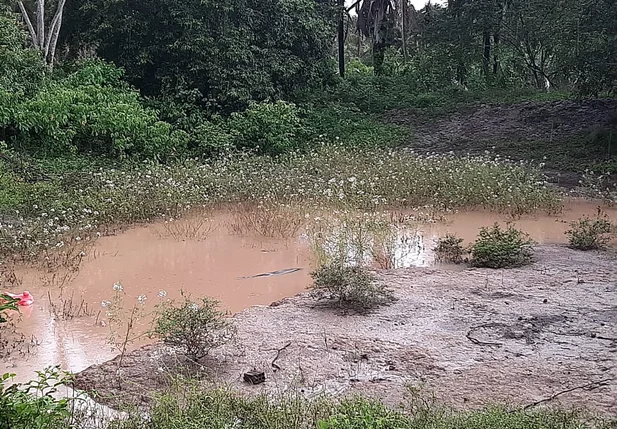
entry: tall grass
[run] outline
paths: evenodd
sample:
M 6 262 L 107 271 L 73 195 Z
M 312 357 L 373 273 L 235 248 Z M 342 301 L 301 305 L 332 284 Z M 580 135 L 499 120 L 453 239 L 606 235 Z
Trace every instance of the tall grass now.
M 541 171 L 532 165 L 484 157 L 460 157 L 452 155 L 423 155 L 383 149 L 352 150 L 324 143 L 313 151 L 290 154 L 276 158 L 233 155 L 207 163 L 192 161 L 171 165 L 141 164 L 120 169 L 103 168 L 56 176 L 51 181 L 33 185 L 17 179 L 7 182 L 12 188 L 8 194 L 30 192 L 28 198 L 12 200 L 0 225 L 0 255 L 36 256 L 41 250 L 58 248 L 78 242 L 91 240 L 118 226 L 160 218 L 177 218 L 201 206 L 213 208 L 239 203 L 246 203 L 264 207 L 285 206 L 327 210 L 338 209 L 373 211 L 431 206 L 435 210 L 460 209 L 483 209 L 518 214 L 538 211 L 555 212 L 561 209 L 559 194 L 546 185 Z
M 609 423 L 590 419 L 583 419 L 584 415 L 573 412 L 549 410 L 525 411 L 503 407 L 486 408 L 480 411 L 454 412 L 430 403 L 410 402 L 395 410 L 378 401 L 359 397 L 344 399 L 340 401 L 325 397 L 310 401 L 300 396 L 289 394 L 275 398 L 269 398 L 263 395 L 247 398 L 226 390 L 205 390 L 201 388 L 192 388 L 180 392 L 166 394 L 156 400 L 149 416 L 145 418 L 138 413 L 133 413 L 128 420 L 114 423 L 109 429 L 126 429 L 149 428 L 155 429 L 192 428 L 224 429 L 233 428 L 270 429 L 465 429 L 579 429 L 609 427 Z

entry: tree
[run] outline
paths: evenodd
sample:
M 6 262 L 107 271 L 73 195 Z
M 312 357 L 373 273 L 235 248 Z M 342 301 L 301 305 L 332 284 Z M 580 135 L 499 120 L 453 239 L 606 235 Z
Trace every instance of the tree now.
M 373 47 L 373 66 L 376 75 L 382 74 L 385 51 L 391 39 L 391 31 L 395 24 L 395 17 L 394 13 L 396 5 L 396 0 L 363 0 L 360 9 L 357 22 L 357 28 L 364 36 L 371 39 Z
M 26 5 L 20 0 L 17 3 L 23 19 L 28 29 L 31 39 L 32 45 L 40 51 L 47 65 L 53 68 L 59 34 L 61 30 L 66 0 L 58 0 L 55 12 L 49 24 L 46 23 L 46 17 L 45 0 L 36 0 L 36 11 L 34 15 L 36 25 L 33 24 Z
M 229 112 L 245 108 L 250 102 L 289 97 L 296 92 L 320 85 L 333 74 L 334 70 L 330 62 L 335 21 L 321 13 L 321 9 L 330 9 L 330 4 L 323 5 L 311 0 L 96 0 L 83 0 L 80 6 L 67 11 L 64 39 L 74 56 L 83 48 L 95 50 L 98 55 L 124 68 L 128 80 L 148 96 L 167 97 L 198 106 L 210 112 L 222 111 Z

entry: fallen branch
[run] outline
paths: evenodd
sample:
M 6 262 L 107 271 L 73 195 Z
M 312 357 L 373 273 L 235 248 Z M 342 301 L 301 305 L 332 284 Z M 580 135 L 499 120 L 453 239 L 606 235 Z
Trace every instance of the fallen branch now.
M 488 325 L 481 325 L 473 327 L 470 328 L 466 335 L 467 339 L 476 345 L 500 347 L 504 344 L 492 342 L 484 342 L 472 337 L 472 332 L 473 332 L 478 329 L 484 327 L 489 327 L 493 325 L 489 324 L 486 324 Z
M 586 390 L 590 391 L 606 385 L 611 381 L 615 380 L 614 378 L 610 378 L 601 380 L 570 388 L 556 393 L 547 398 L 542 399 L 533 403 L 526 405 L 522 410 L 527 410 L 543 403 L 549 402 L 564 394 L 577 390 Z
M 279 357 L 281 352 L 288 348 L 292 343 L 290 340 L 286 345 L 281 348 L 277 350 L 277 353 L 274 359 L 272 360 L 271 365 L 274 369 L 275 371 L 281 369 L 275 362 L 277 361 Z

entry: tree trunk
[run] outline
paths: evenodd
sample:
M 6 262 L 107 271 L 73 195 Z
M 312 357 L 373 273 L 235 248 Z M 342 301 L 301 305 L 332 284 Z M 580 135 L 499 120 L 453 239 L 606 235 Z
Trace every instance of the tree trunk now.
M 383 75 L 383 65 L 385 57 L 386 43 L 384 42 L 376 42 L 373 46 L 373 63 L 374 71 L 375 75 Z
M 403 54 L 405 62 L 407 62 L 408 58 L 407 37 L 408 28 L 407 30 L 408 19 L 408 0 L 402 0 L 402 44 Z
M 45 13 L 45 0 L 37 0 L 37 9 L 36 13 L 37 23 L 37 38 L 39 43 L 38 48 L 42 51 L 44 50 L 45 40 L 45 23 L 44 19 Z
M 491 52 L 491 33 L 486 29 L 483 33 L 483 69 L 484 75 L 487 81 L 490 80 L 490 75 L 489 68 Z
M 345 37 L 344 30 L 344 19 L 345 7 L 344 0 L 338 0 L 339 12 L 338 35 L 338 54 L 339 72 L 340 76 L 344 78 L 345 74 L 344 42 Z
M 500 36 L 499 32 L 496 32 L 493 36 L 493 42 L 494 46 L 493 53 L 493 75 L 497 76 L 500 72 L 500 61 L 499 56 L 500 40 Z
M 362 57 L 362 33 L 358 29 L 357 34 L 358 32 L 357 47 L 357 57 L 360 58 Z M 356 16 L 359 16 L 360 12 L 360 4 L 358 1 L 355 6 L 356 12 Z
M 33 25 L 29 14 L 22 1 L 20 0 L 18 4 L 23 19 L 27 27 L 31 37 L 33 46 L 40 51 L 43 58 L 48 66 L 53 67 L 58 39 L 62 23 L 63 13 L 66 2 L 66 0 L 59 0 L 57 8 L 48 29 L 45 29 L 45 4 L 44 0 L 37 0 L 36 19 L 36 29 Z

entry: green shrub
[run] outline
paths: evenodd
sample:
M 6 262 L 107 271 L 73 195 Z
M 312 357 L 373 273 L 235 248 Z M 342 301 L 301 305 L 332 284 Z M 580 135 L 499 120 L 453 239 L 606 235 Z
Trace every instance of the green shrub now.
M 345 266 L 340 263 L 335 262 L 323 265 L 310 274 L 314 281 L 311 287 L 311 296 L 319 300 L 325 299 L 335 301 L 339 306 L 357 309 L 368 309 L 391 302 L 394 298 L 392 291 L 383 285 L 377 283 L 373 275 L 364 268 L 356 266 Z
M 74 70 L 64 77 L 49 77 L 40 81 L 31 95 L 22 96 L 11 89 L 4 90 L 0 81 L 0 130 L 9 144 L 16 148 L 27 149 L 37 154 L 55 156 L 82 153 L 92 153 L 118 158 L 134 157 L 157 159 L 165 159 L 184 154 L 188 138 L 185 132 L 174 130 L 170 124 L 159 120 L 157 112 L 144 106 L 138 92 L 129 88 L 122 80 L 122 71 L 102 61 L 86 61 L 76 65 Z M 16 74 L 22 73 L 21 64 L 14 64 Z
M 464 239 L 458 237 L 454 234 L 446 234 L 446 236 L 438 239 L 436 245 L 433 249 L 436 255 L 436 259 L 439 261 L 458 264 L 463 262 L 463 256 L 469 252 L 462 244 Z
M 611 238 L 611 233 L 613 232 L 614 226 L 608 219 L 604 218 L 590 219 L 586 217 L 570 223 L 570 229 L 565 232 L 568 237 L 570 247 L 576 249 L 585 251 L 590 250 L 598 250 L 605 249 Z
M 5 374 L 0 377 L 0 429 L 43 429 L 66 428 L 71 416 L 68 399 L 55 399 L 52 395 L 61 386 L 71 382 L 71 375 L 54 367 L 37 372 L 38 378 L 28 383 L 7 385 L 9 381 L 15 374 Z
M 227 152 L 235 146 L 235 134 L 231 132 L 223 121 L 216 119 L 214 120 L 205 120 L 191 130 L 189 134 L 190 138 L 195 144 L 193 151 L 196 155 L 203 156 L 213 156 L 222 153 Z
M 7 14 L 0 8 L 0 123 L 5 113 L 8 99 L 15 100 L 34 91 L 43 79 L 46 68 L 39 52 L 34 49 L 24 48 L 28 43 L 28 34 L 13 15 Z
M 198 301 L 192 301 L 188 296 L 183 296 L 183 301 L 177 305 L 173 300 L 157 305 L 152 335 L 160 339 L 165 343 L 182 351 L 191 359 L 196 361 L 206 356 L 211 349 L 224 345 L 233 339 L 235 335 L 235 330 L 231 321 L 227 318 L 225 313 L 218 310 L 218 302 L 209 298 L 203 298 Z
M 186 133 L 173 130 L 171 125 L 159 120 L 156 112 L 143 106 L 139 93 L 126 87 L 120 79 L 122 73 L 101 62 L 86 62 L 80 69 L 66 77 L 42 86 L 36 95 L 23 101 L 13 109 L 13 126 L 20 131 L 15 137 L 16 144 L 30 148 L 34 151 L 53 156 L 89 152 L 120 158 L 131 156 L 156 159 L 165 159 L 184 152 L 186 143 Z
M 228 128 L 234 136 L 235 143 L 238 148 L 253 150 L 261 154 L 276 155 L 284 153 L 298 147 L 304 131 L 297 107 L 293 104 L 282 101 L 278 101 L 274 103 L 252 103 L 246 111 L 232 114 L 228 122 Z
M 339 140 L 341 144 L 351 148 L 366 147 L 378 148 L 399 146 L 412 136 L 409 127 L 400 126 L 383 122 L 373 115 L 364 113 L 352 108 L 347 108 L 338 104 L 330 104 L 326 106 L 316 106 L 308 109 L 304 118 L 307 128 L 313 138 L 330 139 Z
M 523 266 L 531 263 L 533 254 L 532 241 L 527 234 L 517 229 L 510 225 L 504 231 L 496 222 L 491 228 L 485 227 L 482 228 L 476 241 L 471 246 L 472 265 L 477 267 L 496 268 L 503 268 Z

